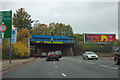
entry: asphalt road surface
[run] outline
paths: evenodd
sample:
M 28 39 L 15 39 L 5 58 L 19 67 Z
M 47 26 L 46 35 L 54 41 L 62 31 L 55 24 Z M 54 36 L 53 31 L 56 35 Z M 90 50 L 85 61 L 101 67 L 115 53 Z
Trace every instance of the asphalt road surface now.
M 114 64 L 114 62 L 113 61 L 100 59 L 96 60 L 82 60 L 82 58 L 78 57 L 64 57 L 59 59 L 61 60 L 59 61 L 46 61 L 46 59 L 44 58 L 40 59 L 40 60 L 33 63 L 27 64 L 24 65 L 9 71 L 6 71 L 6 73 L 3 73 L 2 76 L 4 78 L 118 78 L 118 66 Z

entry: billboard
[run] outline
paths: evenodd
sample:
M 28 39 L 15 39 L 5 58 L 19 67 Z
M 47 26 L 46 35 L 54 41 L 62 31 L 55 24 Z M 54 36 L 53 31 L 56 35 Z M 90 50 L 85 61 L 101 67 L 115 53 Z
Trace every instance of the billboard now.
M 99 44 L 103 44 L 111 42 L 115 42 L 116 37 L 115 39 L 116 35 L 114 34 L 88 34 L 84 33 L 84 43 L 89 42 L 95 42 Z

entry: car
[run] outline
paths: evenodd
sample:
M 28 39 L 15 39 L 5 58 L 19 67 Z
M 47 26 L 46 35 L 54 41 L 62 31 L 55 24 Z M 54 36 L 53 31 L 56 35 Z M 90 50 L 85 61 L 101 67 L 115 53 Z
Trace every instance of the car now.
M 46 57 L 46 61 L 55 60 L 55 61 L 59 61 L 59 54 L 53 51 L 52 52 L 48 52 L 47 56 Z
M 34 58 L 39 57 L 40 57 L 40 54 L 37 52 L 34 53 Z
M 92 51 L 87 51 L 85 52 L 84 52 L 82 56 L 84 61 L 84 59 L 88 59 L 86 60 L 90 59 L 94 59 L 98 60 L 98 55 L 96 54 Z
M 40 56 L 42 59 L 42 57 L 46 57 L 47 55 L 47 53 L 46 52 L 42 52 Z
M 57 51 L 55 52 L 59 54 L 59 58 L 62 58 L 62 52 L 61 51 Z
M 114 53 L 113 52 L 114 56 L 114 61 L 116 65 L 120 65 L 120 47 L 119 47 L 117 48 L 116 49 Z

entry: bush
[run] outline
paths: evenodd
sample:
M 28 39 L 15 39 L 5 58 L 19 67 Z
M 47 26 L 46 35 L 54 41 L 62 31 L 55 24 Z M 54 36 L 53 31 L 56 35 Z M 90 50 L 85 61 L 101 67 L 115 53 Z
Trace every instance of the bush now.
M 78 43 L 75 48 L 75 51 L 74 52 L 80 55 L 80 53 L 82 53 L 86 51 L 93 51 L 99 53 L 112 53 L 113 51 L 113 43 L 102 44 L 104 45 L 100 44 L 88 43 L 80 43 L 82 44 Z
M 17 56 L 21 58 L 28 57 L 30 54 L 30 52 L 26 44 L 27 43 L 21 42 L 20 41 L 14 44 L 12 44 L 12 52 Z

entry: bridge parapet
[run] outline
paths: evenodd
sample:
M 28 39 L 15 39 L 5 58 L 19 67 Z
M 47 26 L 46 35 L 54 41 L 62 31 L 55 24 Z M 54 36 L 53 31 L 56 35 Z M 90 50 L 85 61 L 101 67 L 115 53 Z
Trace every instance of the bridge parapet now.
M 73 37 L 59 36 L 54 36 L 40 35 L 32 35 L 32 36 L 31 40 L 30 38 L 31 42 L 36 43 L 41 43 L 54 44 L 68 44 L 66 43 L 70 44 L 74 44 L 75 42 Z

